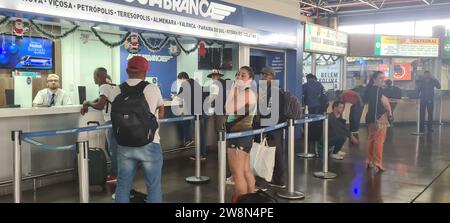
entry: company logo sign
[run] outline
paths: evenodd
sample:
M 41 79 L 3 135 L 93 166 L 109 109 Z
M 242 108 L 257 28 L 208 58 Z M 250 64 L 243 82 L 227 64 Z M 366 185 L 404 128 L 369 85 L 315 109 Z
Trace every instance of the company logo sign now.
M 152 62 L 159 62 L 166 63 L 173 58 L 175 57 L 171 56 L 158 55 L 140 54 L 129 54 L 127 58 L 127 60 L 131 59 L 133 56 L 138 55 L 136 56 L 141 56 L 147 59 L 147 61 Z
M 236 8 L 229 6 L 205 0 L 122 0 L 128 3 L 138 2 L 140 4 L 147 7 L 155 7 L 180 13 L 184 13 L 192 15 L 201 16 L 205 18 L 209 18 L 221 21 L 232 13 L 236 11 Z

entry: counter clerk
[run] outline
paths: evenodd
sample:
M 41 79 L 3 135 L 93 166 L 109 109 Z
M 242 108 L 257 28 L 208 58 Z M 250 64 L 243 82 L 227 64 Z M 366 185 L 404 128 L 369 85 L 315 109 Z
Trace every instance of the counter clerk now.
M 33 101 L 33 107 L 47 107 L 67 105 L 72 105 L 72 102 L 67 92 L 62 89 L 60 89 L 60 83 L 59 76 L 55 74 L 49 74 L 47 78 L 47 88 L 44 89 L 39 91 L 35 97 Z

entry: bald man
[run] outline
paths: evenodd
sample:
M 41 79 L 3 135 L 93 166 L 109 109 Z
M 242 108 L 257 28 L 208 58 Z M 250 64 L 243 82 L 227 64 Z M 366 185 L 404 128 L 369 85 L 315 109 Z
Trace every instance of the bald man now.
M 108 83 L 107 79 L 109 75 L 106 69 L 102 67 L 100 67 L 94 70 L 93 76 L 95 84 L 99 86 L 99 97 L 92 101 L 85 101 L 80 111 L 82 115 L 86 114 L 88 112 L 88 108 L 91 107 L 97 110 L 102 110 L 104 118 L 105 124 L 111 123 L 110 110 L 111 112 L 111 104 L 108 100 L 108 97 L 110 97 L 111 93 L 114 88 L 113 84 Z M 116 181 L 117 171 L 117 143 L 114 137 L 111 129 L 106 131 L 106 138 L 108 143 L 108 147 L 111 157 L 111 172 L 107 176 L 107 181 L 112 182 Z
M 44 89 L 38 92 L 33 101 L 33 107 L 47 107 L 67 105 L 72 105 L 72 102 L 70 97 L 67 92 L 62 89 L 60 89 L 60 80 L 58 75 L 54 74 L 49 74 L 47 77 L 47 88 Z

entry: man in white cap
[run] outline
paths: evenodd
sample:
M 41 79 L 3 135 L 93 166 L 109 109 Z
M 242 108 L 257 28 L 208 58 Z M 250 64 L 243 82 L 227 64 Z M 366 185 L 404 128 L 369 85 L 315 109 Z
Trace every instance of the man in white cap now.
M 67 105 L 72 105 L 72 102 L 67 92 L 61 89 L 60 90 L 60 85 L 59 76 L 55 74 L 49 74 L 47 77 L 47 88 L 44 89 L 38 92 L 33 101 L 33 106 L 36 107 L 47 107 Z

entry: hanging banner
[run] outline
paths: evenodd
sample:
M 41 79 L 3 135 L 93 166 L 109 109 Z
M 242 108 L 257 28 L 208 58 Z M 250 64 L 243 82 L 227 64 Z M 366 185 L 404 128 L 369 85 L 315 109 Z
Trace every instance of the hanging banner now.
M 82 0 L 17 0 L 15 1 L 0 1 L 0 8 L 33 13 L 77 20 L 83 18 L 96 22 L 114 24 L 128 27 L 187 35 L 197 36 L 199 37 L 251 44 L 259 44 L 260 40 L 258 31 L 237 26 L 206 21 L 201 19 L 191 18 L 144 9 L 147 7 L 135 7 L 102 1 Z M 221 17 L 217 15 L 223 7 L 212 3 L 208 5 L 214 11 L 209 11 L 205 16 L 216 18 Z M 225 14 L 231 13 L 232 9 L 230 6 Z
M 415 57 L 439 57 L 439 38 L 418 38 L 410 37 L 392 36 L 388 36 L 376 35 L 375 56 L 392 56 Z
M 336 31 L 332 29 L 324 27 L 311 24 L 306 24 L 305 29 L 305 51 L 337 55 L 346 55 L 347 53 L 348 39 L 348 35 L 345 33 Z

